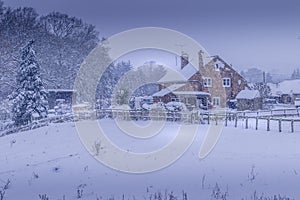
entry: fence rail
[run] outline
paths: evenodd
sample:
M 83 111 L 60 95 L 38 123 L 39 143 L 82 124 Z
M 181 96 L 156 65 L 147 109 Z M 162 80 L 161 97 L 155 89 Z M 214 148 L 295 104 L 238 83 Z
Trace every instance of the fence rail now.
M 283 132 L 283 125 L 289 124 L 289 131 L 293 133 L 296 131 L 297 124 L 300 124 L 299 109 L 281 109 L 269 111 L 241 111 L 235 112 L 222 110 L 218 111 L 205 111 L 201 110 L 187 111 L 178 111 L 156 110 L 149 111 L 145 110 L 132 110 L 110 109 L 103 109 L 101 110 L 97 110 L 85 112 L 78 112 L 67 115 L 60 115 L 38 120 L 34 120 L 31 124 L 19 127 L 15 127 L 13 123 L 4 123 L 0 124 L 0 136 L 9 134 L 20 131 L 24 131 L 48 125 L 50 123 L 56 123 L 68 121 L 75 121 L 87 119 L 94 119 L 111 118 L 123 120 L 156 120 L 160 121 L 162 120 L 179 122 L 209 124 L 216 124 L 224 123 L 225 126 L 233 125 L 236 128 L 241 121 L 245 129 L 250 128 L 250 125 L 254 125 L 256 131 L 264 124 L 266 132 L 271 130 L 271 123 L 277 123 L 276 128 L 279 132 Z M 299 130 L 300 132 L 300 125 Z
M 96 118 L 101 118 L 105 117 L 116 118 L 123 120 L 159 120 L 176 121 L 180 121 L 192 123 L 199 123 L 216 124 L 223 123 L 226 127 L 230 123 L 234 125 L 234 127 L 238 127 L 238 123 L 242 121 L 244 122 L 244 128 L 247 129 L 250 127 L 250 119 L 255 121 L 251 123 L 255 125 L 255 130 L 258 130 L 260 124 L 265 124 L 265 130 L 270 132 L 271 128 L 270 126 L 271 122 L 276 122 L 278 131 L 281 132 L 283 131 L 283 123 L 289 123 L 289 129 L 291 133 L 295 132 L 295 126 L 297 122 L 300 125 L 299 109 L 280 109 L 268 111 L 241 111 L 235 112 L 229 111 L 207 112 L 198 110 L 191 112 L 166 111 L 164 110 L 155 111 L 135 110 L 114 110 L 108 109 L 106 110 L 100 110 L 96 111 Z M 290 117 L 297 117 L 296 119 Z

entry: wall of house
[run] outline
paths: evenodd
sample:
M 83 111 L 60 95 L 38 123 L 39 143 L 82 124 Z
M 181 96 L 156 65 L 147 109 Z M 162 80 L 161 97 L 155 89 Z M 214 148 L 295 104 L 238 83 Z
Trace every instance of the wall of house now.
M 242 90 L 248 87 L 245 79 L 236 71 L 230 66 L 218 57 L 217 57 L 213 59 L 203 67 L 199 66 L 199 72 L 190 78 L 190 80 L 198 80 L 203 84 L 204 78 L 204 77 L 208 77 L 212 78 L 212 87 L 206 87 L 203 85 L 203 91 L 211 94 L 211 102 L 214 96 L 215 97 L 220 97 L 221 102 L 221 107 L 225 107 L 229 99 L 235 99 L 236 95 Z M 229 87 L 223 87 L 223 78 L 230 78 L 231 82 L 231 86 Z M 216 67 L 216 63 L 218 63 L 220 67 L 216 68 Z
M 230 78 L 231 80 L 231 87 L 227 87 L 225 88 L 226 92 L 226 95 L 228 99 L 235 99 L 237 94 L 242 90 L 243 90 L 247 87 L 248 87 L 245 79 L 236 71 L 230 66 L 226 64 L 225 64 L 224 68 L 222 68 L 220 69 L 221 77 L 224 78 Z
M 203 91 L 211 94 L 211 98 L 210 101 L 212 102 L 214 97 L 216 97 L 220 98 L 220 107 L 225 107 L 226 105 L 227 100 L 226 91 L 222 84 L 222 77 L 220 71 L 221 70 L 215 70 L 215 64 L 214 60 L 212 60 L 203 67 L 199 67 L 199 74 L 192 77 L 193 78 L 199 78 L 199 75 L 201 76 L 201 80 L 203 84 L 204 82 L 205 77 L 210 77 L 212 80 L 212 86 L 210 87 L 204 86 L 204 83 L 203 86 Z

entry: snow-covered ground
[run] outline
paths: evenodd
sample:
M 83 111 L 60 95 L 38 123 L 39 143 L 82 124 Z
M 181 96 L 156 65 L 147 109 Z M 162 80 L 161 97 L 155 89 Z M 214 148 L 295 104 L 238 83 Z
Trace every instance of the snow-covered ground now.
M 5 193 L 5 199 L 39 199 L 38 194 L 47 194 L 50 200 L 65 199 L 76 199 L 78 189 L 83 193 L 82 199 L 88 199 L 92 200 L 109 198 L 122 199 L 124 194 L 126 199 L 150 199 L 150 195 L 156 192 L 172 191 L 181 198 L 183 189 L 187 193 L 188 199 L 199 200 L 218 199 L 216 195 L 212 197 L 213 191 L 217 191 L 216 183 L 220 189 L 220 193 L 228 192 L 227 200 L 253 199 L 254 193 L 268 197 L 276 195 L 287 196 L 294 199 L 300 199 L 300 150 L 299 146 L 300 134 L 284 132 L 280 133 L 276 130 L 268 132 L 263 129 L 256 131 L 251 128 L 246 130 L 240 126 L 236 129 L 232 125 L 224 127 L 221 137 L 210 155 L 201 161 L 198 157 L 200 145 L 209 126 L 200 124 L 197 136 L 192 145 L 182 157 L 170 166 L 159 171 L 143 174 L 132 174 L 116 171 L 105 166 L 100 163 L 90 155 L 82 144 L 76 131 L 74 123 L 54 124 L 30 131 L 10 135 L 0 138 L 0 187 L 9 179 L 11 183 Z M 103 119 L 100 123 L 104 128 L 109 138 L 118 146 L 129 151 L 153 151 L 163 146 L 175 137 L 176 131 L 180 124 L 173 122 L 167 122 L 161 133 L 149 139 L 137 139 L 122 133 L 112 119 Z M 148 122 L 139 121 L 141 125 Z

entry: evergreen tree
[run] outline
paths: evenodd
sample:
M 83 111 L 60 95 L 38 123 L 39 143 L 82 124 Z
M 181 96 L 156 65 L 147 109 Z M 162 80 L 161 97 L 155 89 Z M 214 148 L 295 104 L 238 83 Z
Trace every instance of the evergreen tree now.
M 291 76 L 291 79 L 294 79 L 292 80 L 296 79 L 300 79 L 300 72 L 298 67 L 296 70 L 294 70 Z
M 46 93 L 44 90 L 43 83 L 40 77 L 40 68 L 36 60 L 35 52 L 33 49 L 33 41 L 31 41 L 21 50 L 21 61 L 17 76 L 17 87 L 13 95 L 13 107 L 12 111 L 13 115 L 13 119 L 16 125 L 21 125 L 28 124 L 31 120 L 34 113 L 38 114 L 41 117 L 47 117 L 47 100 Z

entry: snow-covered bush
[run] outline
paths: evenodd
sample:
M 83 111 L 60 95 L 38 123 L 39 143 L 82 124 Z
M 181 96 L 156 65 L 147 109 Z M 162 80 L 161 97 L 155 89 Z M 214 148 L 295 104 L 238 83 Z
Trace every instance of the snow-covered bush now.
M 168 111 L 186 111 L 187 109 L 185 104 L 181 102 L 170 102 L 166 104 L 165 107 Z
M 131 109 L 129 105 L 125 104 L 121 105 L 112 105 L 109 107 L 110 109 L 123 110 L 130 110 Z
M 151 111 L 160 111 L 165 110 L 165 105 L 162 103 L 158 103 L 150 104 L 144 103 L 142 106 L 143 109 Z

